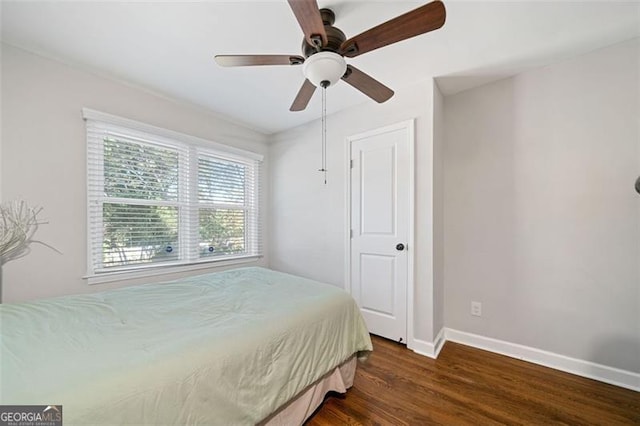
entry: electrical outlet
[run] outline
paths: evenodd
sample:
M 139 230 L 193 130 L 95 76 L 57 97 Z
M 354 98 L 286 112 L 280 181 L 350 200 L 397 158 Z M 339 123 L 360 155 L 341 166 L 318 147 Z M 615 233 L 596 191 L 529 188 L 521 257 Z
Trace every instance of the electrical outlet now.
M 471 304 L 471 315 L 476 316 L 482 316 L 482 306 L 481 302 L 472 301 Z

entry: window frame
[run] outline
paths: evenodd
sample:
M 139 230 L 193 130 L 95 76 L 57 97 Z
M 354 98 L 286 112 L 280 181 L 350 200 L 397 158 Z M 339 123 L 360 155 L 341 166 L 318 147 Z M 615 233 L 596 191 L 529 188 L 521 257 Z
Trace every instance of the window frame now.
M 86 141 L 87 147 L 87 275 L 83 277 L 91 284 L 182 272 L 215 267 L 219 267 L 254 261 L 263 257 L 261 235 L 262 212 L 260 206 L 263 155 L 226 145 L 86 108 L 82 108 L 82 115 L 87 124 Z M 95 138 L 90 132 L 95 126 L 108 129 L 108 131 L 147 144 L 160 147 L 164 146 L 177 151 L 180 158 L 178 164 L 188 169 L 179 174 L 179 196 L 175 203 L 178 208 L 178 226 L 179 256 L 177 261 L 133 264 L 107 268 L 97 268 L 96 252 L 94 232 L 104 234 L 104 225 L 102 221 L 102 206 L 105 202 L 105 198 L 97 193 L 101 187 L 104 193 L 104 164 L 103 151 L 91 148 Z M 247 243 L 243 254 L 214 257 L 201 257 L 192 244 L 199 244 L 199 219 L 200 203 L 198 197 L 198 160 L 201 155 L 207 157 L 245 164 L 252 174 L 253 190 L 249 193 L 250 199 L 246 199 L 244 208 L 247 214 L 245 237 Z M 97 161 L 92 164 L 90 154 Z M 133 205 L 138 199 L 133 198 L 131 200 Z

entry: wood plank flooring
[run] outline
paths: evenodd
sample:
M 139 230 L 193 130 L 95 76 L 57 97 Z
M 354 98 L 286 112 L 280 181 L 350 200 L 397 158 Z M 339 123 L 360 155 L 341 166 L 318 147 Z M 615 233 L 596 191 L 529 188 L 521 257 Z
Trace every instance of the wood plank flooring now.
M 374 352 L 366 363 L 359 365 L 354 385 L 345 395 L 332 394 L 306 424 L 310 426 L 325 425 L 476 425 L 509 424 L 543 425 L 556 424 L 585 425 L 592 424 L 611 425 L 640 424 L 640 393 L 451 342 L 446 343 L 437 360 L 417 355 L 402 345 L 373 336 Z

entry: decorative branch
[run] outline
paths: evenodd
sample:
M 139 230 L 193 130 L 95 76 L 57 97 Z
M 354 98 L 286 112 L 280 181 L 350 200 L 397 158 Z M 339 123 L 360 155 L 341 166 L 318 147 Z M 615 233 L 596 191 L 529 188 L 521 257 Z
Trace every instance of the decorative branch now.
M 39 222 L 37 217 L 43 208 L 34 208 L 29 206 L 24 200 L 0 204 L 0 264 L 3 264 L 10 260 L 20 257 L 28 253 L 28 247 L 30 243 L 34 242 L 33 237 L 39 225 L 47 222 Z

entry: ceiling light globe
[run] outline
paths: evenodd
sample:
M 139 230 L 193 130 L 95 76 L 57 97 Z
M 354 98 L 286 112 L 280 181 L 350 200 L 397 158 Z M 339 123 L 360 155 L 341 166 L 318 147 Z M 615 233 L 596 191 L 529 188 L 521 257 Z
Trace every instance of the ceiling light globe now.
M 323 81 L 328 81 L 330 86 L 334 84 L 346 73 L 346 63 L 343 57 L 336 53 L 332 52 L 320 52 L 311 56 L 304 62 L 303 69 L 303 73 L 308 80 L 317 87 L 321 87 Z

